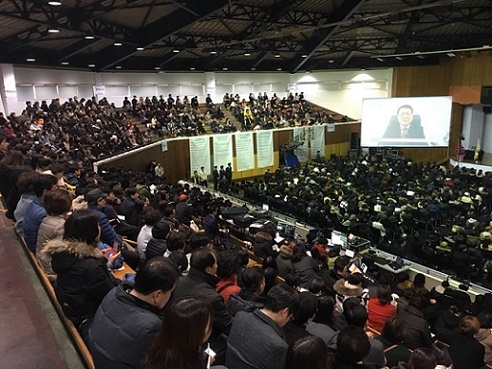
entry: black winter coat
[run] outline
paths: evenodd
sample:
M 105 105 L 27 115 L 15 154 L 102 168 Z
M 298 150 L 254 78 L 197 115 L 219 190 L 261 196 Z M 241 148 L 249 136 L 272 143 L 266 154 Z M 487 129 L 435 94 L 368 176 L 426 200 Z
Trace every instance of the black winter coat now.
M 147 246 L 145 253 L 146 257 L 146 260 L 149 260 L 155 257 L 160 256 L 164 256 L 164 255 L 167 250 L 167 244 L 166 240 L 161 239 L 151 238 L 148 243 Z
M 77 326 L 84 320 L 93 317 L 98 307 L 108 292 L 120 282 L 110 274 L 106 265 L 106 260 L 99 249 L 84 243 L 57 239 L 48 241 L 42 252 L 51 257 L 52 270 L 57 274 L 57 280 L 55 284 L 55 292 L 58 300 L 63 309 L 66 316 Z

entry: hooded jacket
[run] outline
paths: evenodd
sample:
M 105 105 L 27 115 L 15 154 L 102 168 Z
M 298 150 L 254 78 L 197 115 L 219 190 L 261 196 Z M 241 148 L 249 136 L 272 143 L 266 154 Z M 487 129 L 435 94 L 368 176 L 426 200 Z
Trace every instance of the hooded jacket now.
M 54 287 L 57 298 L 66 316 L 77 326 L 84 320 L 93 317 L 99 305 L 108 292 L 119 283 L 110 273 L 106 265 L 106 261 L 101 252 L 97 247 L 81 242 L 69 240 L 62 240 L 57 239 L 46 242 L 42 254 L 51 258 L 51 263 L 53 271 L 57 274 L 57 279 Z
M 292 261 L 292 256 L 293 252 L 291 248 L 289 246 L 283 245 L 280 248 L 280 252 L 276 259 L 278 270 L 279 276 L 283 278 L 284 278 L 288 275 L 294 273 L 294 269 Z
M 268 256 L 277 257 L 277 252 L 273 250 L 272 246 L 275 244 L 273 237 L 268 232 L 260 231 L 255 234 L 254 239 L 254 254 L 262 258 L 267 258 Z
M 333 290 L 335 291 L 335 295 L 336 307 L 339 311 L 339 312 L 343 312 L 343 303 L 347 298 L 354 297 L 359 298 L 362 305 L 366 306 L 367 301 L 368 297 L 368 291 L 359 286 L 352 285 L 342 278 L 336 281 L 333 286 Z

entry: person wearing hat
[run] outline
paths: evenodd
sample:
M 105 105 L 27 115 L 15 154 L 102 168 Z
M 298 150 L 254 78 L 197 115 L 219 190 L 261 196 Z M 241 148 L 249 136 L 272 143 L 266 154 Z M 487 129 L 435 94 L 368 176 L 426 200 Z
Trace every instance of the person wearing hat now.
M 179 202 L 176 204 L 175 211 L 175 218 L 183 224 L 185 224 L 189 226 L 192 219 L 192 209 L 187 203 L 188 197 L 185 193 L 181 193 L 178 198 Z

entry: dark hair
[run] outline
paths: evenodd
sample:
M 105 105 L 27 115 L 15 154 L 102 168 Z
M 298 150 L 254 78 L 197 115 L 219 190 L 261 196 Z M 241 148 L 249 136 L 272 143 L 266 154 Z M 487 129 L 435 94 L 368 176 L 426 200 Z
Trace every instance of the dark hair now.
M 99 218 L 96 212 L 88 209 L 81 209 L 73 212 L 67 219 L 64 225 L 64 234 L 63 239 L 68 240 L 74 240 L 83 242 L 89 245 L 96 247 L 99 240 Z
M 175 263 L 181 273 L 187 270 L 189 265 L 188 260 L 188 259 L 182 250 L 178 250 L 171 252 L 168 257 L 168 259 Z
M 225 251 L 221 252 L 217 255 L 217 262 L 218 266 L 217 271 L 217 276 L 220 278 L 227 278 L 237 274 L 240 267 L 237 252 L 230 250 Z
M 8 152 L 5 156 L 0 162 L 1 165 L 10 166 L 21 166 L 24 164 L 25 160 L 25 156 L 19 151 L 15 150 L 12 150 Z M 3 140 L 0 141 L 1 143 Z
M 139 294 L 148 295 L 156 291 L 160 290 L 164 292 L 170 291 L 175 285 L 178 279 L 180 274 L 175 263 L 168 259 L 160 256 L 159 256 L 147 261 L 139 268 L 135 277 L 135 283 L 134 288 Z
M 350 261 L 350 258 L 346 256 L 340 256 L 335 260 L 334 267 L 335 272 L 343 271 L 345 267 L 349 265 Z
M 433 351 L 429 348 L 416 348 L 411 354 L 408 363 L 410 369 L 433 369 L 437 366 L 437 362 L 436 358 L 433 353 Z
M 337 349 L 334 368 L 347 367 L 347 364 L 355 364 L 361 361 L 369 353 L 371 346 L 369 339 L 363 328 L 349 325 L 339 332 L 337 339 Z
M 274 269 L 277 270 L 278 270 L 278 268 L 277 263 L 275 258 L 271 256 L 267 256 L 267 257 L 263 259 L 262 266 L 263 269 L 265 269 L 269 267 Z
M 20 194 L 29 193 L 35 192 L 34 191 L 34 183 L 40 175 L 39 173 L 33 170 L 29 170 L 20 174 L 17 180 L 17 185 Z
M 214 252 L 208 248 L 201 248 L 194 251 L 191 256 L 191 268 L 195 269 L 201 272 L 205 273 L 208 267 L 213 267 L 216 261 L 216 257 Z
M 211 305 L 206 299 L 197 297 L 189 297 L 177 301 L 166 311 L 161 329 L 157 335 L 150 349 L 144 364 L 142 368 L 157 369 L 162 368 L 205 369 L 205 363 L 202 359 L 202 353 L 200 349 L 202 345 L 207 338 L 206 335 L 211 326 L 213 319 L 213 311 Z
M 48 215 L 62 215 L 67 213 L 70 211 L 72 204 L 72 196 L 67 190 L 61 189 L 56 189 L 58 190 L 48 191 L 43 200 L 46 211 Z
M 420 288 L 425 286 L 425 276 L 421 273 L 417 273 L 414 278 L 413 283 L 415 287 L 419 287 Z
M 314 318 L 314 316 L 317 310 L 318 304 L 317 298 L 312 293 L 308 292 L 300 292 L 299 295 L 299 306 L 297 310 L 294 315 L 294 323 L 299 326 L 306 324 L 310 318 Z
M 327 325 L 331 327 L 334 323 L 334 312 L 335 302 L 333 298 L 328 296 L 322 296 L 318 298 L 318 309 L 313 321 L 319 323 Z
M 279 283 L 272 287 L 268 293 L 266 297 L 265 305 L 265 309 L 271 311 L 275 313 L 285 308 L 288 308 L 290 313 L 294 314 L 297 310 L 299 305 L 299 300 L 297 292 L 291 287 L 284 283 Z
M 293 288 L 297 288 L 301 286 L 302 282 L 302 281 L 299 275 L 295 274 L 288 274 L 284 279 L 286 284 Z
M 169 223 L 162 220 L 157 221 L 151 231 L 152 237 L 156 239 L 166 239 L 170 231 L 170 228 Z
M 241 288 L 246 292 L 252 294 L 256 293 L 259 289 L 262 283 L 264 283 L 264 272 L 262 268 L 258 266 L 248 267 L 243 269 L 241 278 L 243 287 Z
M 307 287 L 308 291 L 314 294 L 324 293 L 326 286 L 326 282 L 319 276 L 315 276 L 308 282 Z
M 172 231 L 169 235 L 167 239 L 167 247 L 170 252 L 177 250 L 183 250 L 186 244 L 187 237 L 184 233 L 180 231 L 176 232 L 177 231 Z
M 327 364 L 327 358 L 328 354 L 326 345 L 321 338 L 314 336 L 307 336 L 299 339 L 290 344 L 287 351 L 285 366 L 285 369 L 296 369 L 300 368 L 321 369 L 325 369 Z
M 308 256 L 304 244 L 299 243 L 295 245 L 293 249 L 292 262 L 295 263 L 300 261 L 304 256 Z
M 381 305 L 385 305 L 389 304 L 392 300 L 391 291 L 389 287 L 385 285 L 379 285 L 377 289 L 377 297 Z
M 399 319 L 395 316 L 391 316 L 393 317 L 388 318 L 384 324 L 381 331 L 381 335 L 391 344 L 397 344 L 403 341 L 405 334 L 406 329 L 404 324 L 401 319 Z
M 366 308 L 362 306 L 356 298 L 352 297 L 347 299 L 343 302 L 343 313 L 345 317 L 348 324 L 360 327 L 364 327 L 366 323 L 368 315 Z
M 266 296 L 269 291 L 273 286 L 277 284 L 278 272 L 276 269 L 270 267 L 266 267 L 268 268 L 264 269 L 265 287 L 263 292 L 263 296 Z
M 437 365 L 442 365 L 447 367 L 451 367 L 452 365 L 452 360 L 450 355 L 448 349 L 442 342 L 437 341 L 433 343 L 432 347 L 433 353 L 436 359 L 437 363 Z
M 209 243 L 210 241 L 208 237 L 205 232 L 199 232 L 201 233 L 196 233 L 191 236 L 189 240 L 189 244 L 191 251 L 198 249 L 202 247 L 206 247 Z
M 44 190 L 51 190 L 52 188 L 58 181 L 56 177 L 50 174 L 42 174 L 34 181 L 33 185 L 33 189 L 36 196 L 39 197 L 43 195 Z
M 162 217 L 161 213 L 157 210 L 151 207 L 147 207 L 143 210 L 142 214 L 144 223 L 149 226 L 154 226 Z

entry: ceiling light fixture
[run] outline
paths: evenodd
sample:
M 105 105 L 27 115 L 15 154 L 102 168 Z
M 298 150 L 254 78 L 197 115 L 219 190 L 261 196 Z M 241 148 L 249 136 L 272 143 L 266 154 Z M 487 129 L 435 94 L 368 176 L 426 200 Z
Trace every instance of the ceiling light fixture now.
M 178 53 L 181 51 L 177 49 L 174 49 L 173 51 L 174 53 Z
M 142 47 L 137 47 L 136 50 L 138 51 L 142 51 L 145 49 Z
M 278 66 L 277 71 L 281 71 L 283 69 L 279 67 Z
M 245 55 L 246 57 L 252 55 L 249 53 L 244 53 L 244 57 Z
M 122 69 L 122 66 L 118 65 L 114 67 L 117 69 Z
M 218 53 L 215 51 L 210 51 L 210 54 L 214 55 Z
M 114 44 L 113 45 L 118 47 L 124 45 L 120 42 L 114 42 Z
M 89 40 L 93 40 L 95 37 L 92 35 L 87 35 L 86 34 L 85 39 Z
M 382 62 L 385 60 L 382 58 L 376 58 L 377 61 Z
M 307 58 L 307 56 L 308 55 L 304 54 L 303 53 L 302 58 Z
M 280 58 L 280 54 L 276 54 L 275 57 L 276 58 Z
M 34 58 L 27 58 L 26 61 L 29 62 L 34 62 L 37 60 Z
M 195 67 L 190 67 L 190 70 L 194 71 L 195 69 Z
M 63 61 L 62 60 L 61 65 L 69 65 L 69 62 L 67 61 Z
M 52 6 L 60 6 L 63 4 L 59 1 L 49 1 L 48 4 Z
M 157 66 L 153 69 L 158 70 L 162 69 L 158 66 Z
M 54 28 L 49 28 L 48 31 L 50 33 L 58 33 L 60 32 L 59 29 L 52 27 Z
M 399 56 L 398 56 L 394 59 L 400 60 L 400 61 L 404 59 L 403 57 Z
M 227 67 L 223 67 L 222 70 L 226 71 L 229 69 Z
M 257 69 L 255 67 L 251 67 L 251 70 L 254 71 Z
M 328 61 L 330 64 L 334 63 L 334 60 L 332 59 Z
M 89 64 L 88 67 L 91 68 L 95 68 L 96 65 L 94 64 Z
M 455 53 L 451 52 L 450 52 L 446 54 L 448 57 L 454 57 L 457 55 Z

